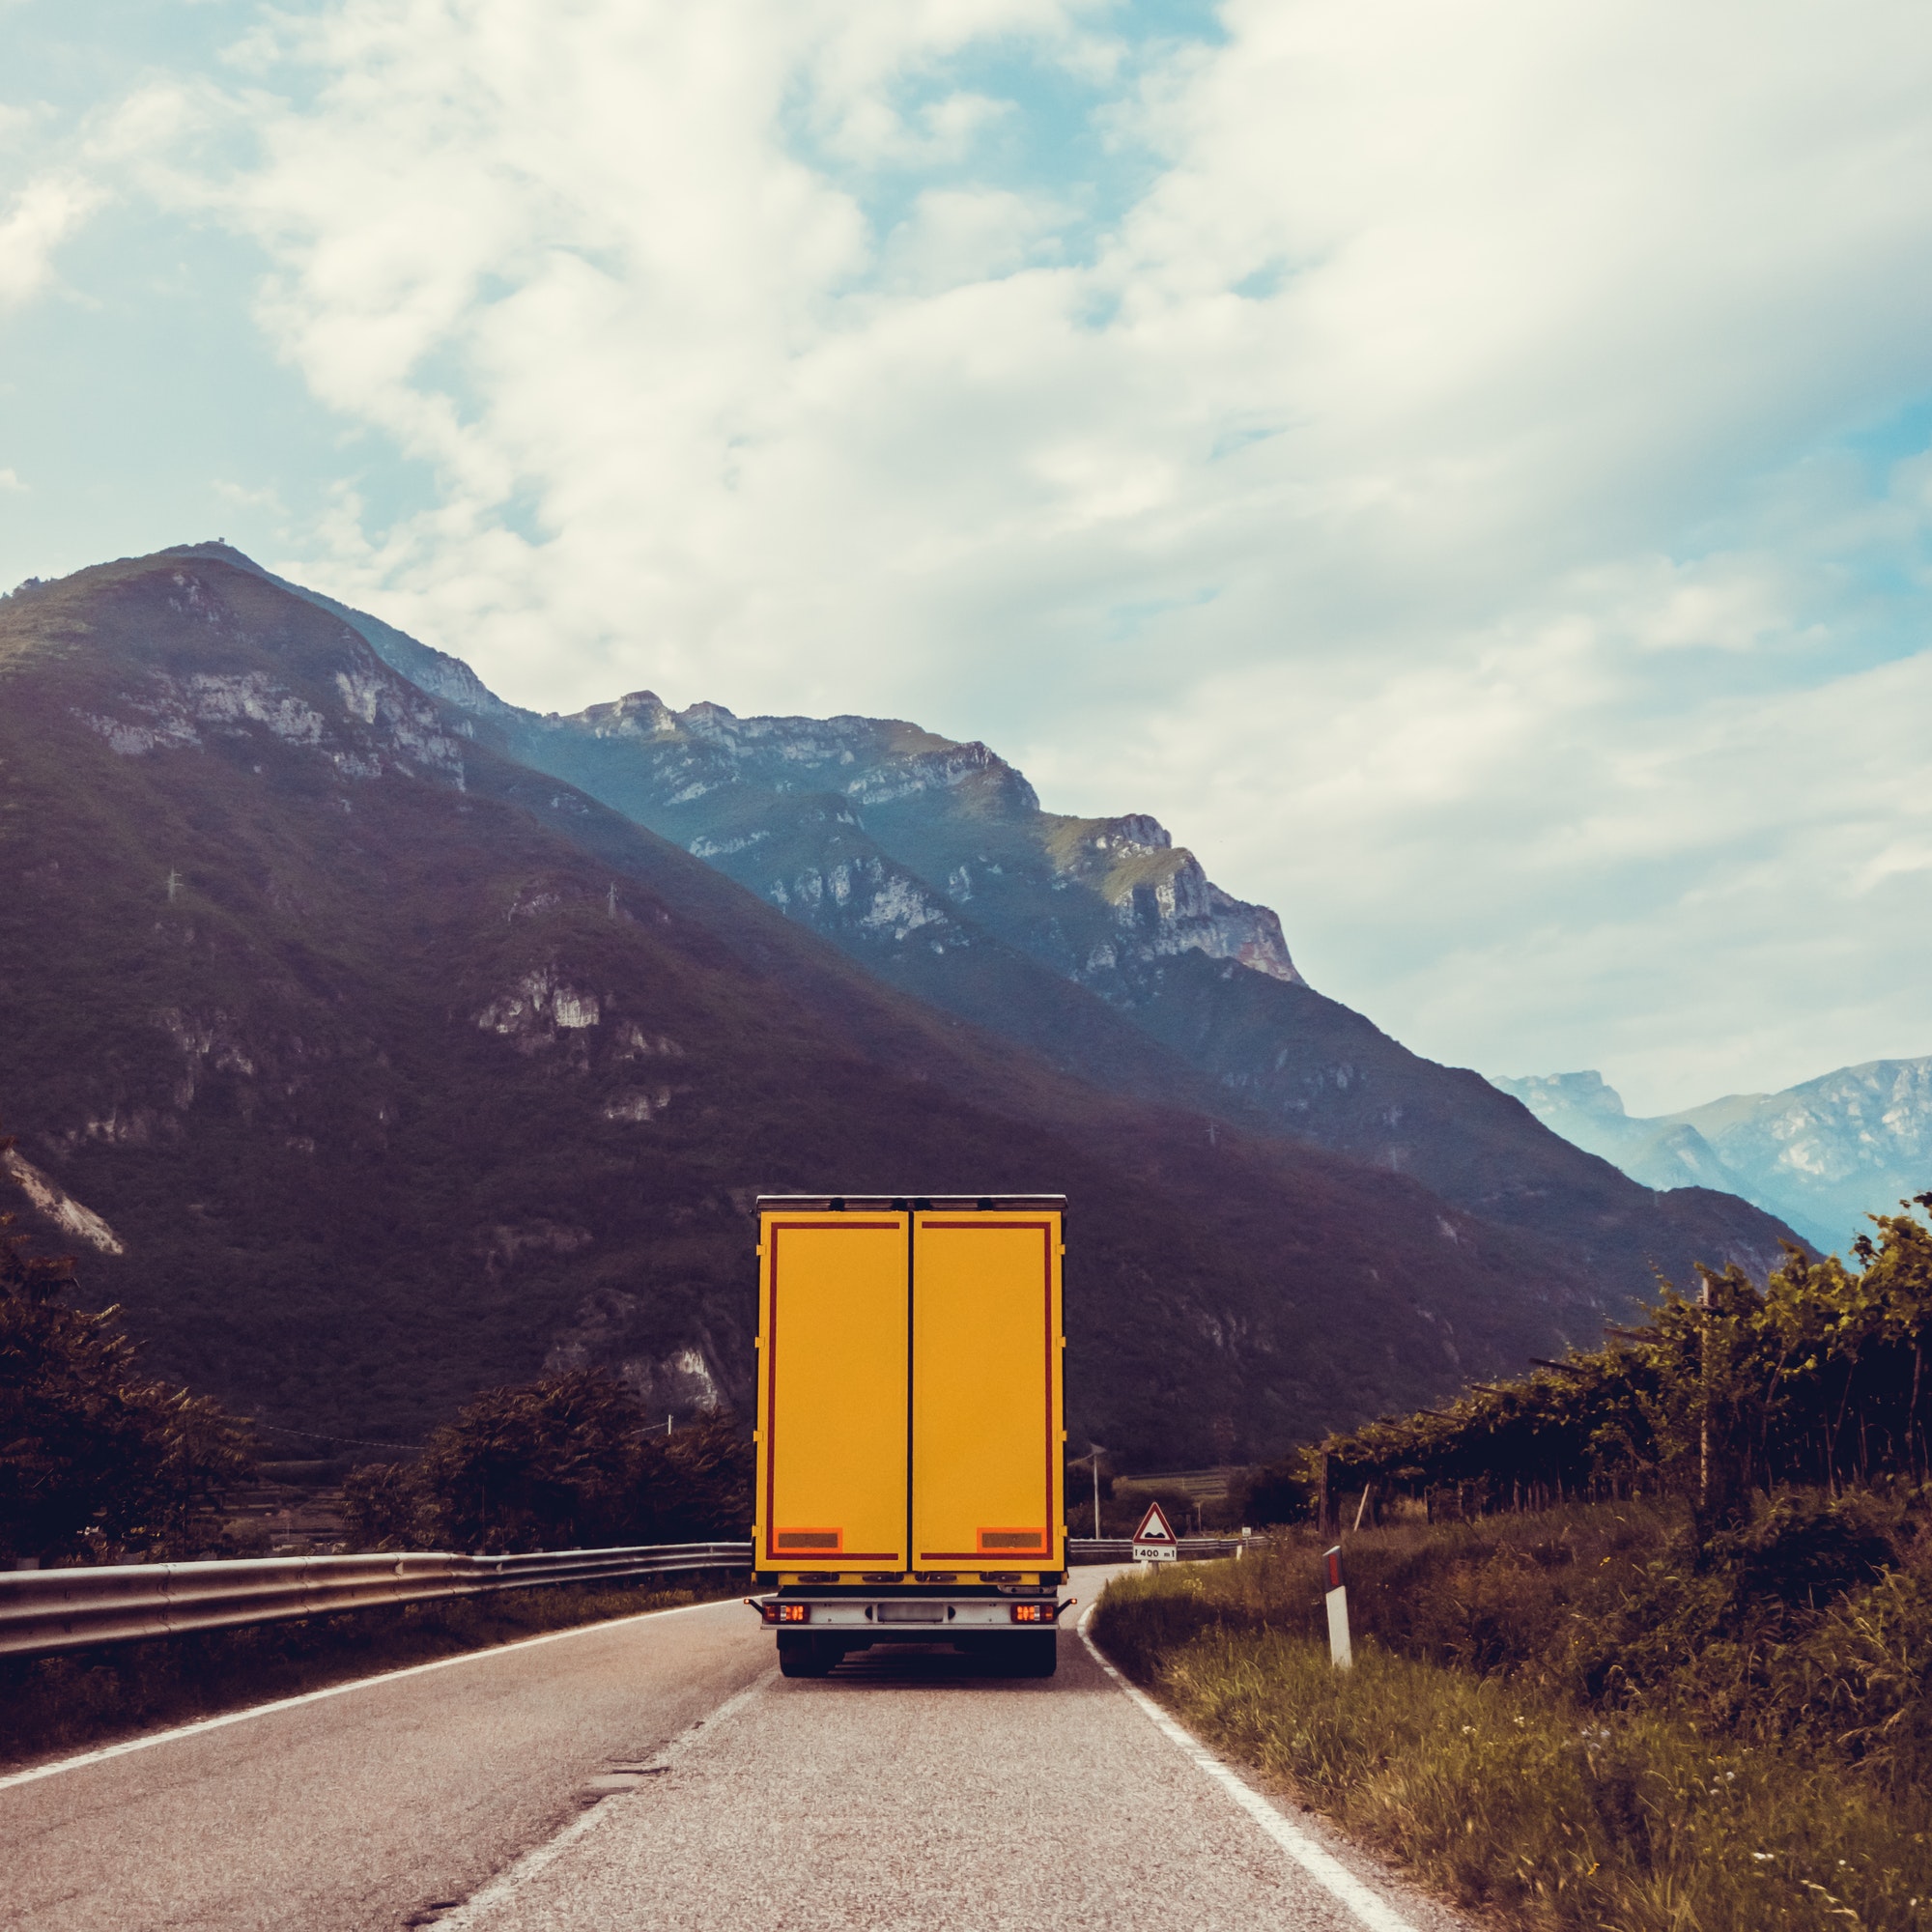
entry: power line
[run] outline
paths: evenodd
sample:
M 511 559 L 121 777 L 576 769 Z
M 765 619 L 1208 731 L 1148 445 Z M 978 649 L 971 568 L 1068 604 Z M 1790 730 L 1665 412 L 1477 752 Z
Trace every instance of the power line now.
M 387 1440 L 357 1437 L 335 1434 L 319 1434 L 269 1423 L 255 1418 L 248 1418 L 255 1429 L 321 1443 L 339 1443 L 415 1452 L 427 1445 L 420 1443 L 406 1444 Z

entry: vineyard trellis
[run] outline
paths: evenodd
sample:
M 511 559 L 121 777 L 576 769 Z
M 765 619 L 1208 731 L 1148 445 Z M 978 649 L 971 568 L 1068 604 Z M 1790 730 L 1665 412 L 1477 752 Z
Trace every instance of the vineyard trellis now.
M 1794 1246 L 1761 1288 L 1739 1265 L 1701 1270 L 1701 1291 L 1691 1299 L 1666 1285 L 1642 1324 L 1607 1330 L 1604 1347 L 1541 1363 L 1517 1379 L 1475 1385 L 1449 1407 L 1375 1421 L 1310 1451 L 1299 1474 L 1310 1490 L 1422 1497 L 1431 1511 L 1464 1515 L 1644 1492 L 1689 1494 L 1716 1516 L 1731 1514 L 1751 1490 L 1802 1483 L 1836 1492 L 1896 1477 L 1922 1484 L 1927 1476 L 1928 1345 L 1932 1345 L 1932 1232 L 1912 1209 L 1932 1210 L 1932 1193 L 1921 1194 L 1851 1243 L 1851 1260 L 1816 1260 Z

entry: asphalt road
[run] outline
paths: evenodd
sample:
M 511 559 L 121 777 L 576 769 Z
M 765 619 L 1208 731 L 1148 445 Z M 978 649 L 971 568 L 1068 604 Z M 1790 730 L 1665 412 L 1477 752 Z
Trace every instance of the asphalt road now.
M 827 1680 L 780 1679 L 769 1634 L 735 1602 L 636 1619 L 401 1674 L 0 1787 L 0 1925 L 43 1931 L 349 1932 L 433 1923 L 450 1932 L 617 1932 L 617 1928 L 983 1928 L 1158 1923 L 1238 1932 L 1435 1932 L 1452 1921 L 1323 1835 L 1206 1766 L 1104 1672 L 1073 1630 L 1062 1632 L 1060 1674 L 1050 1680 L 1003 1680 L 943 1651 L 862 1652 Z M 1073 1584 L 1090 1603 L 1098 1577 Z

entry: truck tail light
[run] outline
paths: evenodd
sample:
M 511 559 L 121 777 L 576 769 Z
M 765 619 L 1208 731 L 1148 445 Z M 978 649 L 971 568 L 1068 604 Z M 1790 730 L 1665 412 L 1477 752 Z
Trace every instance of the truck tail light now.
M 1017 1603 L 1009 1605 L 1009 1614 L 1012 1622 L 1027 1624 L 1052 1624 L 1056 1622 L 1057 1605 L 1049 1603 Z
M 803 1624 L 810 1620 L 810 1606 L 806 1604 L 766 1602 L 760 1605 L 763 1623 L 772 1624 Z

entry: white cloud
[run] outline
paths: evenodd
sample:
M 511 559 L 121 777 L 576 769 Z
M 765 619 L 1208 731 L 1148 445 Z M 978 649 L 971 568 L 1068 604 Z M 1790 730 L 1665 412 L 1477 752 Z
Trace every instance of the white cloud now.
M 279 493 L 273 486 L 249 486 L 217 477 L 212 484 L 213 494 L 222 501 L 239 509 L 268 511 L 279 519 L 286 519 L 287 511 Z
M 881 278 L 897 295 L 931 295 L 1009 274 L 1033 263 L 1056 261 L 1061 253 L 1058 235 L 1062 211 L 1038 197 L 997 188 L 934 187 L 920 194 L 906 221 L 886 238 L 880 252 Z
M 309 554 L 280 560 L 471 659 L 508 695 L 566 707 L 641 684 L 751 708 L 891 710 L 1012 748 L 1066 806 L 1160 809 L 1233 888 L 1276 898 L 1316 978 L 1429 1050 L 1516 1071 L 1591 1059 L 1655 1090 L 1813 1070 L 1913 1016 L 1924 910 L 1921 734 L 1859 742 L 1869 704 L 1921 717 L 1925 660 L 1898 658 L 1923 629 L 1928 466 L 1902 464 L 1877 492 L 1817 451 L 1932 389 L 1932 31 L 1906 0 L 1715 0 L 1693 11 L 1653 0 L 1228 0 L 1221 43 L 1135 51 L 1093 10 L 1043 0 L 722 0 L 696 10 L 660 0 L 343 0 L 254 45 L 253 92 L 230 96 L 259 157 L 204 192 L 270 255 L 261 320 L 319 395 L 439 474 L 434 510 L 372 528 L 347 491 Z M 1127 198 L 992 160 L 1028 110 L 954 64 L 977 46 L 1114 90 L 1099 110 Z
M 842 159 L 866 166 L 935 166 L 966 160 L 979 138 L 1015 114 L 1013 103 L 960 90 L 923 103 L 909 117 L 874 92 L 854 101 L 828 134 L 827 147 Z
M 1184 798 L 1225 882 L 1276 895 L 1305 972 L 1331 991 L 1372 985 L 1371 1013 L 1402 1038 L 1502 1073 L 1597 1064 L 1641 1111 L 1687 1104 L 1730 1089 L 1780 1087 L 1847 1061 L 1916 1050 L 1926 1036 L 1920 959 L 1932 902 L 1932 793 L 1923 781 L 1932 715 L 1932 653 L 1789 688 L 1740 692 L 1729 679 L 1689 687 L 1595 616 L 1558 609 L 1525 629 L 1449 639 L 1432 663 L 1256 667 L 1201 681 L 1159 720 L 1122 721 L 1108 761 L 1178 818 Z M 1078 746 L 1071 760 L 1037 757 L 1063 793 L 1102 776 Z
M 19 477 L 13 468 L 0 469 L 0 491 L 23 494 L 27 491 L 29 486 Z
M 53 278 L 53 253 L 104 199 L 99 189 L 86 180 L 64 174 L 43 174 L 22 185 L 0 217 L 0 309 L 23 303 L 41 292 Z

